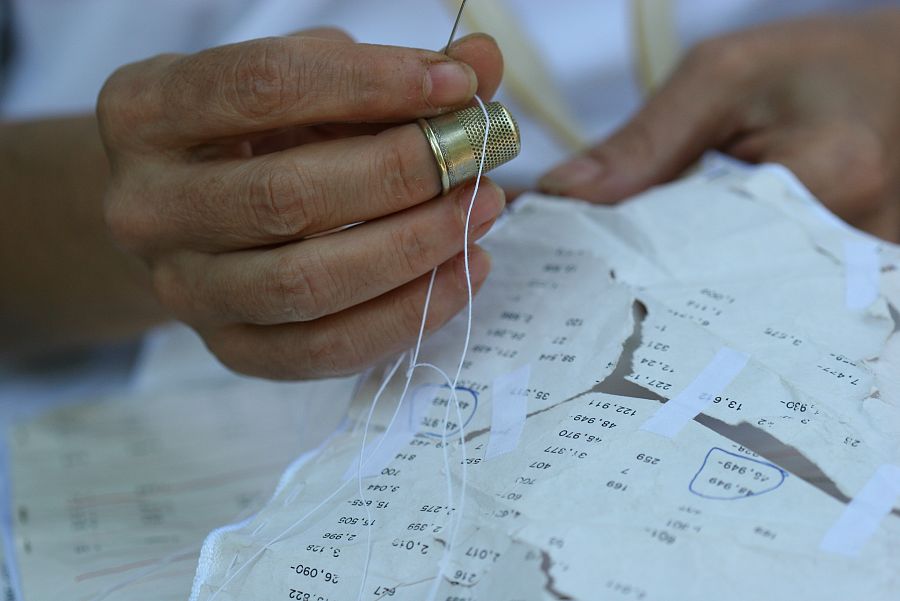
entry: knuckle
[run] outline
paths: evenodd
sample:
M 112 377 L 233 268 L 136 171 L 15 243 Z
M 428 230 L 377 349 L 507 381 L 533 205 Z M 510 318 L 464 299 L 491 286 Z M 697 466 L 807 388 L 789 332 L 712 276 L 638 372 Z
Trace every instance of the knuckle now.
M 273 295 L 277 300 L 276 311 L 288 321 L 310 321 L 326 315 L 333 303 L 333 295 L 328 292 L 334 289 L 329 271 L 323 266 L 321 257 L 311 252 L 302 258 L 293 254 L 287 253 L 280 256 L 273 271 L 273 281 L 270 286 Z
M 130 248 L 133 236 L 131 229 L 131 221 L 130 216 L 119 199 L 111 184 L 109 191 L 107 191 L 103 214 L 106 229 L 110 234 L 112 238 L 119 246 L 127 249 Z
M 396 262 L 392 261 L 394 271 L 416 275 L 423 271 L 429 262 L 431 246 L 428 242 L 427 237 L 415 223 L 407 227 L 398 227 L 391 234 Z
M 151 270 L 151 281 L 154 292 L 159 302 L 176 316 L 182 318 L 190 314 L 192 304 L 190 296 L 176 268 L 163 262 L 154 265 Z
M 116 244 L 127 251 L 139 253 L 152 244 L 155 237 L 155 229 L 153 221 L 145 211 L 136 210 L 133 203 L 128 201 L 128 194 L 120 190 L 120 186 L 111 184 L 106 196 L 103 215 L 107 230 Z
M 416 199 L 426 197 L 429 186 L 424 174 L 417 170 L 412 157 L 412 153 L 408 152 L 398 144 L 386 144 L 383 152 L 373 153 L 373 164 L 369 171 L 372 175 L 375 185 L 368 188 L 375 189 L 381 188 L 385 197 L 398 201 L 399 205 L 406 206 L 410 199 Z M 378 136 L 385 136 L 392 132 L 381 132 Z
M 301 184 L 303 176 L 299 170 L 290 170 L 278 165 L 274 165 L 263 170 L 262 174 L 256 180 L 258 189 L 252 194 L 252 198 L 260 198 L 261 202 L 254 203 L 256 219 L 263 233 L 278 237 L 294 237 L 314 227 L 316 211 L 314 209 L 316 194 L 302 194 L 302 190 L 311 186 Z
M 337 327 L 331 328 L 310 340 L 306 348 L 307 356 L 307 363 L 315 374 L 321 376 L 331 376 L 352 373 L 361 369 L 365 366 L 365 358 L 360 349 L 361 345 L 359 340 L 352 336 L 350 328 L 341 322 Z
M 741 35 L 728 35 L 706 39 L 700 42 L 689 51 L 685 59 L 686 65 L 707 71 L 713 74 L 731 79 L 744 74 L 747 70 L 755 65 L 754 56 L 751 40 Z
M 129 66 L 125 66 L 118 69 L 111 74 L 104 83 L 98 96 L 97 103 L 97 118 L 102 132 L 109 130 L 115 129 L 118 121 L 118 111 L 122 104 L 118 101 L 118 97 L 123 86 L 124 72 Z
M 144 79 L 142 75 L 147 66 L 149 60 L 124 65 L 116 69 L 105 81 L 98 96 L 98 113 L 103 117 L 114 116 L 121 110 L 127 108 L 127 104 L 121 101 L 132 96 L 140 82 Z
M 106 79 L 97 98 L 96 113 L 100 134 L 107 146 L 123 146 L 133 142 L 138 136 L 134 133 L 143 131 L 147 124 L 152 124 L 161 118 L 166 105 L 159 92 L 165 79 L 166 68 L 178 60 L 179 55 L 169 54 L 162 54 L 145 60 L 122 66 L 115 71 Z
M 133 91 L 134 83 L 137 78 L 137 65 L 126 65 L 116 70 L 105 82 L 98 96 L 96 107 L 96 115 L 101 138 L 108 147 L 118 147 L 126 139 L 128 132 L 132 132 L 139 125 L 141 118 L 140 104 L 137 100 L 137 94 Z
M 423 310 L 422 299 L 413 295 L 404 294 L 398 296 L 392 308 L 393 322 L 391 330 L 396 333 L 395 336 L 397 340 L 401 340 L 405 342 L 407 338 L 412 338 L 419 328 L 423 314 Z M 428 321 L 433 324 L 435 319 L 440 320 L 440 316 L 433 312 L 430 313 Z
M 231 66 L 222 85 L 222 101 L 236 114 L 245 119 L 256 120 L 281 114 L 291 105 L 291 96 L 289 88 L 294 65 L 293 54 L 287 44 L 277 39 L 267 39 L 247 45 Z
M 383 80 L 382 76 L 391 77 L 387 74 L 383 74 L 384 66 L 376 57 L 368 53 L 359 51 L 358 47 L 352 46 L 330 48 L 328 52 L 320 53 L 318 62 L 319 68 L 328 72 L 329 81 L 333 83 L 339 98 L 345 101 L 349 100 L 362 106 L 371 107 L 381 107 L 385 101 L 382 86 L 378 83 Z

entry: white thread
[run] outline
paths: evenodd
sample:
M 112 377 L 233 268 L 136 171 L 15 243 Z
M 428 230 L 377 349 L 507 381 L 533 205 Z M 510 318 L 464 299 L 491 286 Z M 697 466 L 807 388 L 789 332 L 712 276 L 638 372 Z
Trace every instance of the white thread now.
M 291 493 L 287 496 L 283 502 L 283 506 L 287 506 L 293 503 L 299 495 L 301 491 L 301 487 L 295 486 Z
M 451 530 L 451 536 L 445 549 L 436 579 L 429 596 L 429 601 L 433 599 L 444 572 L 444 567 L 452 551 L 463 515 L 467 479 L 465 433 L 456 388 L 465 360 L 471 336 L 473 298 L 468 246 L 471 215 L 480 185 L 486 154 L 486 148 L 490 125 L 490 117 L 481 99 L 476 94 L 475 98 L 485 117 L 485 128 L 479 164 L 472 195 L 466 215 L 464 237 L 464 269 L 467 288 L 467 324 L 464 344 L 454 380 L 450 384 L 450 390 L 458 418 L 462 460 L 460 501 L 457 519 Z M 358 595 L 358 599 L 362 599 L 371 555 L 371 511 L 366 502 L 362 489 L 361 474 L 366 439 L 376 404 L 403 358 L 402 354 L 385 378 L 373 399 L 365 425 L 358 464 L 357 483 L 359 495 L 367 514 L 367 538 L 366 557 Z M 404 387 L 385 433 L 393 426 L 410 384 L 415 368 L 419 366 L 434 368 L 449 381 L 446 373 L 431 364 L 417 364 L 434 283 L 438 267 L 432 269 L 416 346 L 410 358 L 410 365 Z M 299 525 L 333 498 L 345 487 L 349 480 L 343 483 L 315 507 L 289 526 L 258 550 L 233 573 L 223 583 L 208 600 L 213 601 L 227 585 L 265 550 Z M 444 429 L 442 438 L 444 459 L 447 475 L 449 503 L 452 507 L 452 485 L 446 448 L 446 430 L 449 413 L 449 402 L 445 412 Z M 388 436 L 383 436 L 370 456 L 374 454 Z
M 453 491 L 453 486 L 449 459 L 447 435 L 447 431 L 450 407 L 451 403 L 449 401 L 446 406 L 441 436 L 441 452 L 444 469 L 447 494 L 447 532 L 452 534 L 453 514 L 450 512 L 454 504 Z M 454 405 L 458 407 L 456 390 L 452 381 L 448 381 L 449 392 Z M 440 579 L 440 575 L 443 571 L 444 567 L 443 565 L 446 557 L 446 546 L 445 553 L 442 554 L 439 565 L 439 570 L 434 582 L 439 583 Z M 441 370 L 432 366 L 443 375 L 447 375 Z M 433 594 L 428 596 L 429 601 L 433 598 Z M 459 422 L 460 432 L 463 424 Z
M 267 543 L 261 547 L 230 576 L 213 592 L 208 601 L 214 601 L 220 592 L 226 588 L 231 581 L 266 550 L 324 506 L 339 493 L 351 480 L 346 480 L 330 494 L 312 509 L 284 529 Z M 383 380 L 373 400 L 373 407 L 396 372 L 405 355 L 399 357 Z M 400 402 L 397 407 L 387 427 L 386 431 L 390 429 L 399 413 Z M 378 450 L 377 445 L 373 452 Z
M 440 582 L 440 575 L 449 558 L 455 539 L 455 535 L 461 522 L 464 505 L 466 488 L 466 458 L 465 431 L 456 388 L 451 388 L 451 395 L 457 414 L 462 460 L 461 497 L 459 505 L 460 509 L 457 515 L 457 519 L 454 526 L 452 516 L 448 516 L 448 530 L 451 534 L 450 538 L 440 561 L 441 570 L 435 579 L 428 599 L 432 599 Z M 449 402 L 445 413 L 442 439 L 442 456 L 445 470 L 448 495 L 448 510 L 453 506 L 452 483 L 450 475 L 449 457 L 447 451 L 447 423 L 449 415 Z M 444 378 L 449 388 L 452 384 L 448 374 L 431 363 L 421 363 L 416 366 L 434 369 Z
M 228 586 L 232 580 L 246 568 L 251 563 L 261 555 L 264 551 L 308 517 L 317 511 L 340 492 L 349 481 L 346 481 L 315 507 L 268 542 L 262 546 L 230 576 L 221 585 L 212 595 L 208 601 L 214 601 L 218 594 Z
M 259 534 L 268 524 L 268 520 L 263 520 L 260 524 L 259 523 L 255 529 L 251 532 L 251 536 L 255 536 Z
M 357 480 L 359 474 L 363 479 L 380 476 L 382 472 L 410 442 L 414 437 L 416 433 L 409 428 L 408 420 L 401 417 L 395 429 L 381 434 L 374 439 L 370 437 L 366 440 L 371 440 L 364 449 L 365 457 L 361 470 L 358 457 L 349 465 L 342 476 L 342 480 Z M 401 411 L 406 415 L 410 402 L 404 401 Z M 416 396 L 411 394 L 413 403 Z M 376 452 L 372 449 L 380 449 Z
M 238 556 L 239 555 L 235 554 L 225 573 L 226 577 L 230 574 L 238 560 Z
M 412 378 L 414 370 L 418 367 L 432 368 L 442 375 L 449 385 L 451 398 L 454 404 L 458 418 L 462 460 L 461 487 L 459 510 L 455 526 L 451 515 L 449 520 L 451 535 L 440 563 L 440 568 L 429 595 L 428 600 L 432 601 L 444 572 L 446 562 L 451 553 L 462 517 L 465 503 L 465 490 L 467 479 L 465 433 L 456 387 L 464 364 L 471 336 L 472 316 L 472 286 L 469 259 L 469 232 L 471 216 L 483 173 L 490 122 L 489 114 L 481 99 L 476 94 L 475 98 L 485 117 L 485 130 L 482 145 L 481 156 L 473 190 L 466 217 L 464 235 L 464 267 L 467 289 L 467 323 L 465 340 L 455 376 L 452 382 L 444 371 L 429 363 L 417 364 L 437 269 L 433 269 L 427 292 L 417 343 L 412 355 L 406 381 L 399 406 L 402 402 Z M 362 599 L 371 557 L 371 514 L 364 497 L 361 485 L 361 477 L 358 473 L 358 485 L 360 497 L 366 507 L 368 519 L 366 557 L 358 595 L 358 601 Z M 442 441 L 442 454 L 444 462 L 448 492 L 448 507 L 453 506 L 452 487 L 446 437 L 450 406 L 448 402 L 445 414 Z
M 441 440 L 442 457 L 446 478 L 445 482 L 447 487 L 448 524 L 452 523 L 452 516 L 448 513 L 453 504 L 453 493 L 452 480 L 450 476 L 449 456 L 447 452 L 447 424 L 449 416 L 449 411 L 450 403 L 448 402 L 445 412 L 443 430 Z M 434 364 L 428 363 L 420 363 L 415 366 L 432 369 L 443 377 L 449 389 L 451 398 L 455 405 L 458 409 L 458 399 L 456 391 L 452 386 L 453 383 L 448 374 Z M 462 425 L 461 419 L 459 423 L 461 429 Z M 453 531 L 449 527 L 448 532 Z
M 362 454 L 365 447 L 366 437 L 374 409 L 374 401 L 365 425 L 357 473 L 358 493 L 366 511 L 367 519 L 366 546 L 365 560 L 357 600 L 361 601 L 367 577 L 371 556 L 372 521 L 371 512 L 362 489 Z M 410 357 L 410 362 L 407 372 L 403 390 L 398 401 L 394 417 L 397 415 L 410 385 L 423 338 L 427 315 L 437 271 L 437 266 L 432 270 L 427 291 L 416 345 Z M 392 419 L 380 442 L 386 440 L 390 427 L 394 423 Z
M 450 558 L 464 513 L 466 495 L 467 475 L 465 436 L 465 430 L 460 411 L 456 389 L 466 357 L 471 335 L 473 294 L 469 261 L 469 232 L 471 216 L 478 192 L 483 172 L 486 154 L 486 149 L 490 128 L 490 117 L 486 108 L 479 96 L 473 96 L 485 117 L 485 129 L 482 142 L 481 155 L 472 195 L 467 212 L 464 233 L 464 266 L 467 289 L 467 315 L 465 340 L 455 376 L 450 388 L 458 416 L 462 459 L 460 499 L 456 523 L 452 527 L 452 532 L 439 565 L 439 570 L 428 596 L 428 601 L 433 601 L 443 576 L 446 565 Z M 446 454 L 446 426 L 449 409 L 449 403 L 445 414 L 443 443 L 443 450 Z M 449 484 L 451 476 L 448 468 L 447 478 Z M 445 465 L 449 464 L 445 459 Z

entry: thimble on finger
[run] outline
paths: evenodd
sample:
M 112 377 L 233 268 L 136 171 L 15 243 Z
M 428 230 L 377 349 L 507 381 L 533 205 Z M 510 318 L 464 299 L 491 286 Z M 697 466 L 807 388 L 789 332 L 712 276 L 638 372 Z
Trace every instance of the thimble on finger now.
M 443 195 L 459 184 L 475 177 L 479 167 L 487 122 L 480 106 L 475 106 L 429 119 L 417 120 L 434 155 L 440 176 Z M 484 105 L 490 120 L 483 171 L 486 172 L 515 158 L 519 153 L 521 144 L 518 126 L 511 114 L 501 103 L 495 101 Z

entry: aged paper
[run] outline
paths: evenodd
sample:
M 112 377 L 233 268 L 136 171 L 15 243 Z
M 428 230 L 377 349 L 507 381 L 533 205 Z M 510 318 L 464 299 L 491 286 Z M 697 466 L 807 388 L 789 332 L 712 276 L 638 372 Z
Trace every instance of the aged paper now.
M 242 524 L 213 532 L 203 547 L 192 597 L 195 601 L 404 599 L 520 601 L 524 599 L 893 599 L 900 588 L 900 482 L 900 400 L 898 393 L 898 249 L 846 227 L 821 208 L 790 176 L 774 165 L 748 170 L 715 164 L 700 174 L 611 208 L 530 195 L 484 243 L 494 257 L 494 272 L 475 301 L 471 342 L 456 390 L 428 364 L 415 369 L 377 370 L 361 387 L 351 408 L 352 426 L 334 437 L 315 458 L 287 474 L 279 491 L 262 511 Z M 418 360 L 454 374 L 465 335 L 462 315 L 426 341 Z M 384 382 L 377 407 L 370 403 Z
M 283 471 L 297 456 L 321 443 L 342 421 L 353 388 L 354 380 L 329 380 L 298 385 L 234 379 L 226 383 L 108 400 L 60 409 L 14 429 L 9 437 L 11 471 L 13 535 L 23 599 L 175 601 L 187 599 L 202 541 L 213 528 L 251 516 L 271 497 Z

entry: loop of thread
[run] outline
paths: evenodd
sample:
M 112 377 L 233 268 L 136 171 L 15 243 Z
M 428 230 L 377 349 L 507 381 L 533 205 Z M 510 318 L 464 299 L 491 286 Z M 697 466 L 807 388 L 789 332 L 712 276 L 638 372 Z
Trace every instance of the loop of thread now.
M 429 591 L 428 600 L 433 601 L 452 552 L 462 519 L 465 505 L 467 478 L 465 432 L 456 389 L 465 360 L 471 336 L 473 295 L 469 259 L 469 233 L 471 216 L 484 170 L 487 142 L 490 129 L 490 117 L 482 100 L 476 95 L 475 100 L 485 116 L 485 127 L 475 184 L 466 215 L 464 238 L 464 268 L 467 292 L 467 312 L 465 340 L 455 375 L 451 382 L 447 373 L 430 363 L 419 363 L 418 358 L 424 334 L 424 330 L 436 275 L 438 267 L 432 269 L 415 348 L 411 354 L 403 389 L 384 434 L 373 450 L 371 456 L 379 449 L 396 420 L 416 368 L 421 367 L 433 369 L 441 375 L 449 386 L 459 425 L 459 436 L 462 458 L 460 494 L 456 519 L 449 518 L 451 533 L 439 564 L 438 572 Z M 357 468 L 357 486 L 359 495 L 367 516 L 367 534 L 365 559 L 358 596 L 358 601 L 362 599 L 371 557 L 371 510 L 367 504 L 362 487 L 362 469 L 368 432 L 377 403 L 405 357 L 405 352 L 396 361 L 383 380 L 372 400 L 364 428 Z M 254 553 L 215 590 L 209 601 L 213 601 L 240 573 L 266 550 L 296 528 L 341 492 L 350 480 L 346 480 L 313 508 L 284 529 Z M 445 411 L 442 450 L 448 494 L 448 507 L 452 505 L 453 495 L 447 448 L 447 424 L 450 409 L 449 402 Z

